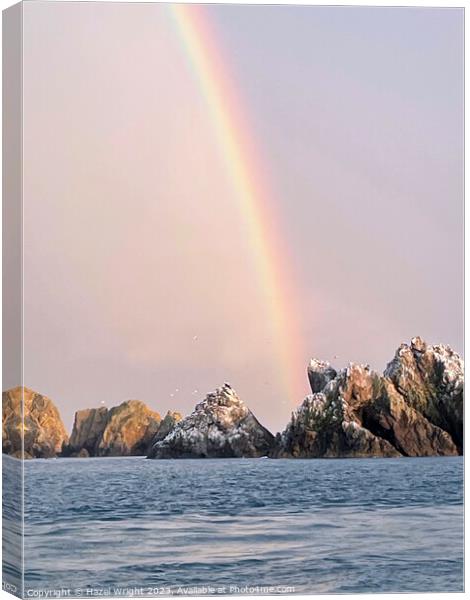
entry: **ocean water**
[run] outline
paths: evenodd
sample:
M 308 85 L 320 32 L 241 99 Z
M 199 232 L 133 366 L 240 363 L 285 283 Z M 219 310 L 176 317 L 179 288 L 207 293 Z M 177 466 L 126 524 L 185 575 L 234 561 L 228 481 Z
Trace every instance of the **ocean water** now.
M 155 461 L 138 458 L 66 459 L 26 461 L 25 466 L 25 593 L 30 598 L 46 593 L 67 596 L 122 595 L 310 593 L 463 591 L 463 459 L 457 458 L 322 460 L 271 460 L 267 459 Z

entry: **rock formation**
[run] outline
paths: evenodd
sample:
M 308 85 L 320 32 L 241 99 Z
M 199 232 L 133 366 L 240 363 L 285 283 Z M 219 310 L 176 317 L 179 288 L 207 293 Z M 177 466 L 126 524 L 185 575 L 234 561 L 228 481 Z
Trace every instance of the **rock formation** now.
M 178 422 L 182 420 L 182 415 L 178 412 L 168 411 L 165 417 L 161 422 L 159 427 L 151 443 L 151 447 L 158 442 L 164 439 L 176 426 Z
M 351 364 L 339 372 L 327 362 L 311 359 L 307 371 L 312 393 L 293 414 L 285 430 L 275 438 L 258 421 L 227 382 L 199 403 L 191 415 L 183 419 L 179 413 L 169 411 L 163 419 L 139 400 L 129 400 L 112 409 L 98 408 L 81 410 L 76 413 L 72 434 L 69 440 L 57 408 L 50 399 L 27 388 L 18 387 L 3 393 L 3 452 L 18 457 L 30 458 L 146 455 L 150 458 L 219 458 L 272 456 L 308 458 L 344 457 L 452 456 L 463 453 L 463 360 L 448 346 L 426 344 L 420 337 L 412 338 L 410 345 L 402 344 L 382 375 L 373 371 L 366 365 Z M 22 416 L 22 399 L 24 395 L 24 423 Z M 21 447 L 24 431 L 24 453 Z
M 108 410 L 106 407 L 81 410 L 76 413 L 71 437 L 69 443 L 64 449 L 64 456 L 119 456 L 146 455 L 152 440 L 160 427 L 161 418 L 159 414 L 149 409 L 143 402 L 136 400 L 130 400 Z
M 25 387 L 16 387 L 3 393 L 3 439 L 2 452 L 20 458 L 47 458 L 54 457 L 60 453 L 63 444 L 67 442 L 68 436 L 57 408 L 49 398 Z M 22 416 L 22 396 L 24 400 L 24 423 Z M 22 452 L 22 435 L 24 431 L 24 456 Z
M 461 454 L 463 447 L 463 393 L 464 371 L 463 359 L 448 346 L 440 345 L 427 345 L 421 338 L 417 337 L 412 339 L 410 346 L 402 344 L 397 351 L 394 358 L 387 366 L 384 373 L 385 377 L 391 380 L 396 388 L 404 398 L 406 403 L 422 414 L 432 423 L 448 432 Z
M 196 406 L 192 414 L 178 422 L 174 428 L 162 439 L 155 442 L 149 454 L 149 458 L 218 458 L 257 457 L 266 455 L 272 447 L 274 440 L 273 435 L 261 425 L 251 412 L 239 398 L 231 386 L 225 383 Z
M 100 443 L 103 432 L 106 426 L 108 415 L 108 409 L 104 407 L 99 408 L 85 409 L 76 412 L 72 431 L 68 445 L 64 449 L 64 455 L 80 455 L 81 457 L 94 456 Z
M 314 394 L 321 391 L 326 385 L 330 381 L 336 378 L 337 372 L 328 362 L 315 359 L 311 359 L 310 363 L 307 369 L 308 377 L 311 389 Z
M 448 346 L 428 346 L 419 338 L 414 338 L 410 346 L 402 345 L 382 376 L 370 370 L 369 366 L 352 364 L 338 373 L 327 363 L 313 360 L 307 369 L 313 392 L 293 414 L 287 427 L 277 440 L 277 446 L 271 455 L 279 457 L 332 457 L 457 455 L 462 451 L 463 362 Z

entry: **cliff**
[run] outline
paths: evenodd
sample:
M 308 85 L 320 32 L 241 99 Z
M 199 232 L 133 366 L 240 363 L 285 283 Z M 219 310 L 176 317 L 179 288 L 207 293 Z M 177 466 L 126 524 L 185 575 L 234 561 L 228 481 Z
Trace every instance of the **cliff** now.
M 463 449 L 463 406 L 464 364 L 460 356 L 447 345 L 427 345 L 421 338 L 417 337 L 412 340 L 410 345 L 402 344 L 398 349 L 393 359 L 387 366 L 384 373 L 403 397 L 406 403 L 422 414 L 434 425 L 448 432 L 461 454 Z
M 62 446 L 69 439 L 58 410 L 51 399 L 25 387 L 17 387 L 2 393 L 3 412 L 3 437 L 2 452 L 20 458 L 22 457 L 22 429 L 24 433 L 24 458 L 47 458 L 54 457 L 61 452 Z M 24 427 L 22 423 L 22 394 L 24 398 Z
M 160 426 L 161 418 L 159 414 L 149 409 L 143 402 L 136 400 L 130 400 L 108 410 L 104 407 L 77 411 L 69 443 L 64 449 L 64 456 L 120 456 L 145 455 L 152 441 Z

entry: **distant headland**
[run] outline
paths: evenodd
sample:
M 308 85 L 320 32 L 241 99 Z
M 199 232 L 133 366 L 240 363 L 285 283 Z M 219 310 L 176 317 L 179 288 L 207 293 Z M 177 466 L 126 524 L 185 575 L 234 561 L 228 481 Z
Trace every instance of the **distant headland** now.
M 399 347 L 382 375 L 372 370 L 366 365 L 352 364 L 339 371 L 327 362 L 311 359 L 307 372 L 312 392 L 293 413 L 284 431 L 274 435 L 261 424 L 228 383 L 211 393 L 186 417 L 170 410 L 163 418 L 139 400 L 129 400 L 109 410 L 104 407 L 81 410 L 76 412 L 72 433 L 68 436 L 58 410 L 51 399 L 27 388 L 16 387 L 3 393 L 3 453 L 19 458 L 143 456 L 154 459 L 177 458 L 253 458 L 265 456 L 272 458 L 332 458 L 450 456 L 463 454 L 463 388 L 464 374 L 463 359 L 447 345 L 427 345 L 421 338 L 417 337 Z M 24 426 L 22 420 L 21 400 L 24 396 Z

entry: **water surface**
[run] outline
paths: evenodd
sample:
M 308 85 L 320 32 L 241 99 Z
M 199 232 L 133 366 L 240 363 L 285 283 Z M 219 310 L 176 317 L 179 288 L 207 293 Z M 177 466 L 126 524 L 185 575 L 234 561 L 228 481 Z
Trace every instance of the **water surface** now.
M 463 462 L 460 458 L 321 460 L 270 460 L 266 459 L 157 461 L 133 458 L 33 460 L 25 463 L 25 591 L 67 589 L 67 595 L 79 595 L 89 587 L 116 595 L 186 593 L 276 593 L 458 591 L 463 590 L 463 515 L 462 496 Z

